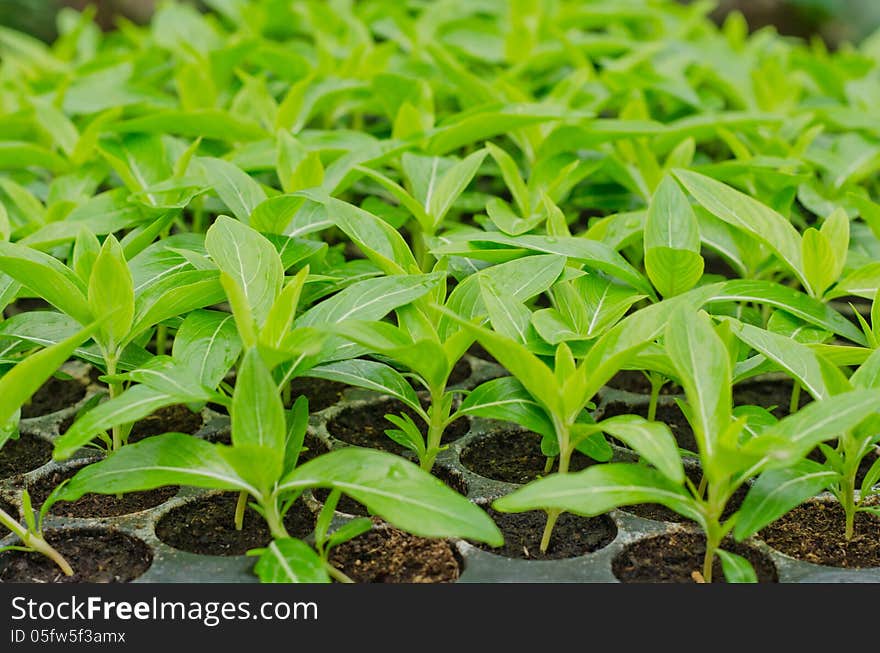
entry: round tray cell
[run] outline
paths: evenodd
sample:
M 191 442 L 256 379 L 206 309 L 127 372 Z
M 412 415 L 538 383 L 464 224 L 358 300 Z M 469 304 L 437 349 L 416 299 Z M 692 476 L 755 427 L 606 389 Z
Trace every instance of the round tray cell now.
M 37 583 L 56 582 L 65 583 L 82 582 L 95 583 L 128 582 L 140 576 L 150 567 L 153 557 L 150 548 L 141 540 L 120 532 L 111 530 L 88 529 L 84 530 L 62 530 L 46 533 L 47 540 L 68 562 L 75 573 L 66 577 L 56 564 L 41 554 L 11 551 L 0 554 L 0 582 L 32 582 Z
M 741 383 L 733 387 L 733 402 L 734 406 L 755 405 L 768 409 L 778 418 L 782 418 L 788 415 L 793 385 L 792 380 L 784 379 L 782 380 L 771 380 L 749 381 Z M 802 390 L 799 396 L 799 409 L 813 401 L 808 392 Z
M 290 382 L 291 393 L 287 408 L 300 396 L 305 396 L 308 401 L 309 412 L 314 413 L 330 407 L 342 401 L 344 392 L 351 386 L 335 381 L 317 378 L 299 377 Z
M 680 583 L 703 582 L 702 569 L 706 548 L 704 535 L 696 533 L 675 532 L 639 540 L 628 545 L 613 560 L 612 569 L 615 576 L 623 583 Z M 777 571 L 771 559 L 753 547 L 727 541 L 722 548 L 744 557 L 750 561 L 756 572 L 759 582 L 778 582 Z M 712 570 L 714 582 L 726 582 L 720 561 L 716 555 Z
M 31 471 L 40 467 L 51 460 L 52 452 L 52 444 L 47 440 L 35 435 L 23 432 L 19 438 L 7 441 L 0 450 L 0 479 L 8 478 Z
M 572 558 L 595 552 L 609 545 L 617 535 L 617 528 L 612 519 L 605 515 L 589 518 L 566 513 L 560 515 L 554 527 L 547 553 L 540 552 L 540 543 L 547 518 L 546 512 L 540 511 L 532 511 L 520 513 L 500 513 L 490 508 L 487 511 L 504 535 L 504 545 L 497 548 L 481 543 L 474 544 L 484 550 L 510 558 L 546 560 Z
M 29 402 L 21 407 L 21 418 L 34 418 L 50 414 L 70 407 L 76 404 L 84 398 L 86 393 L 86 386 L 79 380 L 74 378 L 62 379 L 51 377 L 34 393 Z
M 244 555 L 248 550 L 266 546 L 272 538 L 263 518 L 249 507 L 246 511 L 242 531 L 234 528 L 234 516 L 238 495 L 234 491 L 195 499 L 171 510 L 160 518 L 156 526 L 156 535 L 163 542 L 177 549 L 199 554 L 223 556 Z M 305 538 L 313 530 L 314 516 L 300 499 L 293 505 L 285 516 L 284 524 L 292 537 Z

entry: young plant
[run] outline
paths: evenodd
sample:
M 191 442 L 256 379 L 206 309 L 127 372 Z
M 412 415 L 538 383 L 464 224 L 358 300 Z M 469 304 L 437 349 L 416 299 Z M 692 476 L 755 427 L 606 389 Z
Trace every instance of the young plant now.
M 20 409 L 49 377 L 53 375 L 81 343 L 87 339 L 99 328 L 99 324 L 93 324 L 67 339 L 28 356 L 0 378 L 0 422 L 3 426 L 0 432 L 0 448 L 11 438 L 17 438 Z M 32 551 L 46 556 L 58 565 L 65 575 L 71 576 L 74 572 L 64 557 L 45 540 L 42 530 L 43 518 L 55 501 L 58 492 L 58 487 L 43 503 L 38 517 L 35 516 L 27 490 L 23 490 L 21 495 L 23 523 L 0 508 L 0 523 L 19 538 L 20 543 L 0 548 L 0 552 L 7 550 Z
M 213 443 L 177 433 L 163 434 L 126 447 L 81 471 L 59 492 L 58 499 L 74 500 L 88 492 L 108 494 L 129 492 L 171 485 L 186 485 L 246 493 L 254 509 L 264 518 L 274 541 L 261 557 L 260 576 L 278 578 L 281 573 L 287 582 L 345 580 L 344 575 L 326 562 L 326 557 L 289 535 L 283 517 L 306 488 L 325 487 L 343 492 L 365 505 L 371 512 L 412 533 L 428 537 L 466 537 L 498 546 L 502 539 L 499 530 L 482 510 L 409 462 L 391 454 L 348 446 L 297 466 L 308 424 L 307 399 L 300 397 L 286 413 L 277 386 L 258 348 L 249 348 L 243 356 L 231 406 L 232 445 Z M 329 544 L 328 539 L 320 544 L 323 553 Z
M 853 428 L 878 411 L 879 390 L 858 390 L 836 395 L 814 403 L 775 424 L 758 429 L 750 428 L 748 415 L 735 416 L 732 409 L 731 388 L 732 362 L 728 345 L 732 336 L 726 324 L 714 328 L 710 316 L 685 305 L 677 309 L 669 320 L 664 337 L 664 343 L 688 402 L 680 404 L 695 434 L 703 477 L 698 485 L 685 478 L 680 458 L 663 467 L 653 463 L 653 468 L 641 463 L 614 463 L 594 466 L 578 474 L 559 474 L 538 480 L 494 502 L 493 507 L 506 513 L 537 509 L 567 511 L 590 516 L 602 514 L 613 508 L 649 502 L 661 504 L 698 523 L 706 537 L 706 550 L 701 573 L 706 583 L 713 580 L 712 566 L 716 555 L 720 558 L 725 575 L 730 581 L 753 582 L 756 574 L 747 560 L 722 548 L 724 539 L 736 526 L 739 539 L 782 515 L 802 501 L 823 489 L 834 474 L 804 458 L 813 447 Z M 741 508 L 725 518 L 724 512 L 737 489 L 763 472 L 765 481 L 752 486 Z

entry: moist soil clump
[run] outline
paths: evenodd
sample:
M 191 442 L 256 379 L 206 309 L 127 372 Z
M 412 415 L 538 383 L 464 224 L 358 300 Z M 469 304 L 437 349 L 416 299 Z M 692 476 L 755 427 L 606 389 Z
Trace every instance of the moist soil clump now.
M 375 528 L 331 550 L 329 561 L 353 580 L 360 583 L 443 583 L 457 581 L 461 572 L 460 562 L 450 541 L 418 537 L 390 527 Z
M 73 576 L 65 576 L 59 567 L 47 557 L 37 553 L 7 552 L 0 555 L 0 582 L 27 583 L 112 583 L 128 582 L 143 574 L 152 564 L 152 554 L 148 546 L 139 540 L 120 532 L 95 530 L 49 532 L 46 539 L 67 560 L 74 572 Z
M 855 514 L 854 537 L 848 543 L 845 538 L 845 515 L 841 506 L 833 501 L 808 501 L 794 509 L 761 531 L 758 536 L 773 548 L 791 557 L 812 563 L 842 568 L 880 567 L 880 516 L 862 512 Z
M 309 414 L 323 410 L 340 402 L 343 398 L 343 392 L 351 386 L 335 381 L 316 378 L 299 377 L 290 382 L 291 393 L 289 401 L 284 404 L 288 409 L 299 396 L 305 396 L 308 401 Z
M 243 555 L 250 549 L 266 546 L 272 538 L 263 518 L 248 506 L 241 531 L 235 529 L 234 518 L 238 494 L 233 491 L 194 500 L 171 510 L 160 519 L 156 527 L 156 534 L 159 539 L 174 548 L 200 554 L 224 556 Z M 298 500 L 285 515 L 284 524 L 292 537 L 303 538 L 313 531 L 314 517 L 302 501 Z
M 128 438 L 128 443 L 133 443 L 153 436 L 171 432 L 176 432 L 194 435 L 202 426 L 202 417 L 200 413 L 195 413 L 182 405 L 174 405 L 161 408 L 135 423 Z
M 644 518 L 662 522 L 685 523 L 695 523 L 689 519 L 660 504 L 639 504 L 620 507 L 621 510 Z M 748 492 L 748 486 L 742 485 L 734 494 L 728 502 L 722 514 L 723 519 L 729 518 L 742 504 Z M 699 486 L 702 475 L 700 469 L 686 469 L 686 475 L 694 485 Z
M 655 420 L 666 424 L 670 429 L 679 447 L 687 451 L 697 453 L 697 445 L 693 431 L 683 414 L 677 405 L 658 405 L 656 409 Z M 609 403 L 604 409 L 602 418 L 606 419 L 611 417 L 630 414 L 639 415 L 647 419 L 648 405 L 631 405 L 623 402 L 615 401 Z
M 178 490 L 178 486 L 173 486 L 123 494 L 120 499 L 115 495 L 106 495 L 89 493 L 72 502 L 60 501 L 54 504 L 49 511 L 53 515 L 72 518 L 93 517 L 99 518 L 119 516 L 147 510 L 163 503 L 175 495 Z M 75 467 L 69 469 L 53 471 L 30 486 L 29 490 L 34 506 L 39 507 L 59 484 L 75 475 L 81 468 Z
M 789 379 L 779 381 L 752 381 L 733 386 L 733 406 L 750 405 L 756 405 L 768 409 L 775 416 L 780 419 L 790 414 L 789 409 L 793 385 Z M 799 397 L 798 407 L 802 408 L 813 400 L 806 391 L 802 390 Z
M 396 429 L 396 427 L 383 416 L 390 414 L 398 415 L 402 413 L 409 415 L 425 438 L 427 434 L 427 426 L 422 419 L 403 403 L 397 400 L 386 400 L 380 402 L 348 407 L 339 412 L 327 425 L 328 432 L 334 437 L 350 444 L 382 450 L 400 455 L 409 451 L 389 438 L 385 433 L 385 429 Z M 469 429 L 469 421 L 465 418 L 460 418 L 446 427 L 441 443 L 447 444 L 465 435 Z
M 86 386 L 77 379 L 61 379 L 52 376 L 35 392 L 30 401 L 21 407 L 21 418 L 35 418 L 62 410 L 71 407 L 83 399 L 86 393 Z
M 683 583 L 704 582 L 702 570 L 706 547 L 705 537 L 701 534 L 683 532 L 666 534 L 645 539 L 630 544 L 612 561 L 612 572 L 622 583 Z M 723 548 L 746 558 L 753 566 L 760 582 L 779 582 L 775 566 L 767 556 L 749 546 L 729 541 L 723 544 Z M 716 555 L 712 568 L 713 582 L 726 582 L 720 560 Z
M 7 478 L 34 470 L 51 460 L 52 450 L 52 444 L 37 436 L 22 432 L 19 438 L 7 441 L 0 450 L 0 479 Z
M 546 522 L 547 516 L 544 511 L 532 511 L 520 513 L 500 513 L 490 508 L 487 511 L 504 535 L 504 544 L 500 547 L 495 548 L 482 543 L 474 543 L 478 548 L 507 557 L 525 559 L 548 560 L 571 558 L 591 553 L 603 548 L 612 542 L 617 534 L 617 528 L 613 521 L 606 515 L 595 517 L 584 517 L 568 513 L 561 514 L 554 527 L 549 547 L 546 553 L 540 552 L 540 542 Z
M 498 432 L 494 432 L 478 439 L 469 444 L 461 454 L 461 463 L 471 471 L 484 477 L 509 483 L 524 484 L 544 475 L 547 458 L 541 451 L 541 435 L 532 432 L 515 430 L 506 430 Z M 595 463 L 592 459 L 576 451 L 570 459 L 569 471 L 580 471 Z M 558 458 L 556 458 L 551 471 L 558 470 Z

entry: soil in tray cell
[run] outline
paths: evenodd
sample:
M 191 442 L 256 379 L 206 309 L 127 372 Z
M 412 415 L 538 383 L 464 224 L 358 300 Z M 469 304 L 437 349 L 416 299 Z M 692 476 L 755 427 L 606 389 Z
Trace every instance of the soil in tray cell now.
M 524 484 L 544 475 L 547 458 L 540 450 L 541 436 L 533 432 L 508 429 L 490 433 L 471 442 L 461 454 L 461 463 L 471 471 L 484 477 L 509 483 Z M 575 452 L 570 461 L 569 471 L 579 471 L 593 464 L 593 460 L 582 454 Z M 557 459 L 551 471 L 556 471 L 558 463 Z
M 329 408 L 342 400 L 344 391 L 352 386 L 338 382 L 324 379 L 301 377 L 293 380 L 290 385 L 291 393 L 287 408 L 300 396 L 305 396 L 308 401 L 309 412 L 314 413 Z
M 25 432 L 17 439 L 7 441 L 0 450 L 0 479 L 8 478 L 34 470 L 51 460 L 52 450 L 51 443 L 37 436 Z
M 607 386 L 618 390 L 630 392 L 636 394 L 651 395 L 651 385 L 647 377 L 641 371 L 633 370 L 622 370 L 608 381 Z M 660 390 L 660 395 L 669 395 L 682 394 L 683 390 L 675 383 L 669 381 L 662 386 Z
M 329 561 L 353 580 L 360 583 L 440 583 L 456 581 L 460 576 L 461 564 L 451 543 L 445 540 L 418 537 L 390 527 L 376 528 L 332 549 Z
M 246 511 L 242 530 L 235 530 L 234 517 L 238 493 L 228 492 L 222 494 L 208 496 L 191 501 L 171 510 L 160 519 L 156 527 L 156 535 L 161 541 L 175 548 L 200 554 L 225 556 L 242 555 L 251 549 L 266 546 L 272 538 L 263 518 L 249 507 Z M 302 501 L 298 500 L 285 515 L 284 524 L 292 537 L 304 538 L 313 530 L 314 516 Z
M 677 405 L 658 405 L 656 410 L 655 421 L 665 423 L 670 429 L 680 448 L 696 453 L 697 445 L 692 429 Z M 630 414 L 639 415 L 647 419 L 648 405 L 632 405 L 622 402 L 615 401 L 609 403 L 604 409 L 602 418 L 606 419 L 611 417 Z
M 75 518 L 93 517 L 98 518 L 125 515 L 149 509 L 159 505 L 174 496 L 178 490 L 177 486 L 127 493 L 119 498 L 115 495 L 87 494 L 74 502 L 60 501 L 51 506 L 50 515 Z M 63 470 L 55 470 L 30 485 L 29 490 L 34 507 L 38 508 L 58 485 L 78 472 L 81 467 L 74 467 Z
M 733 386 L 733 402 L 735 406 L 748 405 L 755 405 L 763 407 L 769 410 L 778 418 L 782 418 L 790 414 L 789 409 L 793 386 L 793 382 L 789 380 L 772 381 L 750 381 Z M 799 409 L 813 401 L 806 391 L 802 390 L 799 397 Z
M 468 486 L 466 481 L 459 472 L 450 468 L 439 466 L 435 466 L 431 473 L 442 481 L 449 487 L 462 495 L 466 495 L 468 491 Z M 358 516 L 369 516 L 369 511 L 363 505 L 347 495 L 342 494 L 337 504 L 336 511 L 347 514 Z M 331 491 L 326 488 L 317 488 L 313 490 L 313 497 L 323 505 Z
M 859 465 L 856 475 L 856 488 L 860 488 L 865 477 L 872 466 L 880 456 L 876 450 L 868 453 L 862 460 Z M 820 449 L 816 448 L 808 454 L 808 458 L 817 462 L 824 463 L 826 459 L 824 454 Z M 834 443 L 833 441 L 828 443 L 833 449 Z
M 613 521 L 606 515 L 590 518 L 564 513 L 558 519 L 554 527 L 547 553 L 540 552 L 540 542 L 546 522 L 547 516 L 544 511 L 534 511 L 519 513 L 500 513 L 490 508 L 487 511 L 504 535 L 504 545 L 496 548 L 480 543 L 474 543 L 480 548 L 502 556 L 525 559 L 560 559 L 576 557 L 598 551 L 612 542 L 617 534 L 617 529 Z
M 8 502 L 0 498 L 0 508 L 13 518 L 17 519 L 19 515 L 18 510 L 15 506 Z M 2 524 L 0 524 L 0 540 L 11 532 Z
M 36 391 L 29 402 L 21 407 L 21 418 L 35 418 L 62 410 L 71 407 L 83 399 L 86 393 L 86 387 L 79 379 L 62 379 L 51 377 Z
M 460 359 L 453 368 L 446 385 L 451 386 L 459 384 L 470 378 L 472 371 L 470 364 L 464 359 Z M 425 386 L 420 382 L 410 377 L 408 380 L 411 386 L 417 391 L 421 391 L 426 390 Z
M 637 541 L 628 545 L 613 560 L 612 569 L 615 576 L 623 583 L 683 583 L 704 582 L 702 571 L 705 552 L 705 537 L 701 534 L 683 532 L 666 534 Z M 775 566 L 767 556 L 753 548 L 743 544 L 725 542 L 724 549 L 742 556 L 749 560 L 756 572 L 759 582 L 779 582 Z M 726 582 L 720 561 L 716 555 L 713 565 L 713 582 Z
M 862 512 L 855 514 L 854 535 L 850 542 L 845 539 L 845 519 L 844 512 L 840 505 L 832 501 L 807 501 L 788 513 L 761 531 L 758 536 L 773 548 L 791 557 L 811 563 L 844 568 L 880 567 L 880 516 Z
M 174 405 L 161 408 L 138 421 L 132 427 L 128 439 L 128 443 L 134 443 L 153 436 L 171 432 L 194 434 L 202 427 L 203 420 L 201 414 L 193 412 L 183 405 Z M 74 423 L 76 416 L 69 416 L 59 424 L 59 433 L 64 434 Z
M 10 552 L 0 554 L 0 582 L 69 583 L 79 582 L 95 583 L 128 582 L 143 574 L 151 566 L 152 553 L 146 544 L 135 538 L 120 532 L 99 530 L 70 530 L 47 533 L 47 541 L 55 547 L 68 562 L 75 573 L 71 577 L 65 576 L 56 564 L 44 556 L 36 553 Z
M 469 348 L 468 353 L 473 356 L 482 360 L 496 364 L 496 365 L 500 363 L 479 343 L 475 343 Z
M 398 455 L 408 451 L 385 435 L 385 430 L 397 428 L 383 416 L 387 414 L 397 415 L 404 413 L 410 416 L 424 437 L 427 433 L 427 425 L 408 407 L 398 400 L 385 400 L 379 402 L 347 407 L 327 423 L 327 430 L 331 436 L 354 445 L 384 450 Z M 446 427 L 442 440 L 445 445 L 467 434 L 470 422 L 465 418 L 461 418 Z

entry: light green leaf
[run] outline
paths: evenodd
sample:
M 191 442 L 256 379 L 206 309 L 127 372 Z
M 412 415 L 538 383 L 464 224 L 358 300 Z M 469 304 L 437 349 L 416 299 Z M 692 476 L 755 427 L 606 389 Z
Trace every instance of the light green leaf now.
M 107 237 L 92 267 L 88 289 L 88 301 L 92 314 L 97 315 L 108 314 L 109 318 L 100 329 L 100 337 L 105 347 L 111 351 L 126 341 L 133 324 L 135 304 L 132 276 L 118 241 L 112 235 Z
M 679 484 L 684 483 L 684 470 L 676 441 L 668 427 L 664 423 L 648 421 L 638 415 L 622 415 L 601 421 L 598 425 L 602 431 L 626 444 L 673 482 Z
M 196 160 L 201 164 L 208 183 L 238 220 L 247 225 L 253 211 L 259 204 L 267 199 L 267 195 L 261 186 L 241 169 L 225 160 L 214 158 L 200 158 Z
M 277 463 L 280 469 L 286 438 L 286 424 L 283 406 L 277 385 L 256 348 L 246 351 L 239 366 L 232 402 L 231 420 L 232 424 L 232 439 L 234 447 L 245 446 L 259 446 L 278 455 Z M 272 465 L 275 461 L 266 460 L 265 465 Z
M 352 359 L 328 364 L 311 369 L 305 376 L 330 380 L 367 389 L 396 398 L 414 409 L 421 409 L 416 393 L 406 379 L 398 372 L 389 366 L 378 362 L 358 359 Z
M 259 578 L 262 583 L 327 583 L 331 582 L 322 560 L 312 548 L 301 540 L 290 538 L 273 540 L 266 548 L 250 551 L 248 555 L 259 555 L 259 559 L 254 566 L 254 572 Z
M 725 578 L 728 583 L 758 583 L 757 576 L 750 562 L 745 558 L 737 554 L 719 549 L 716 552 L 721 562 L 723 571 Z

